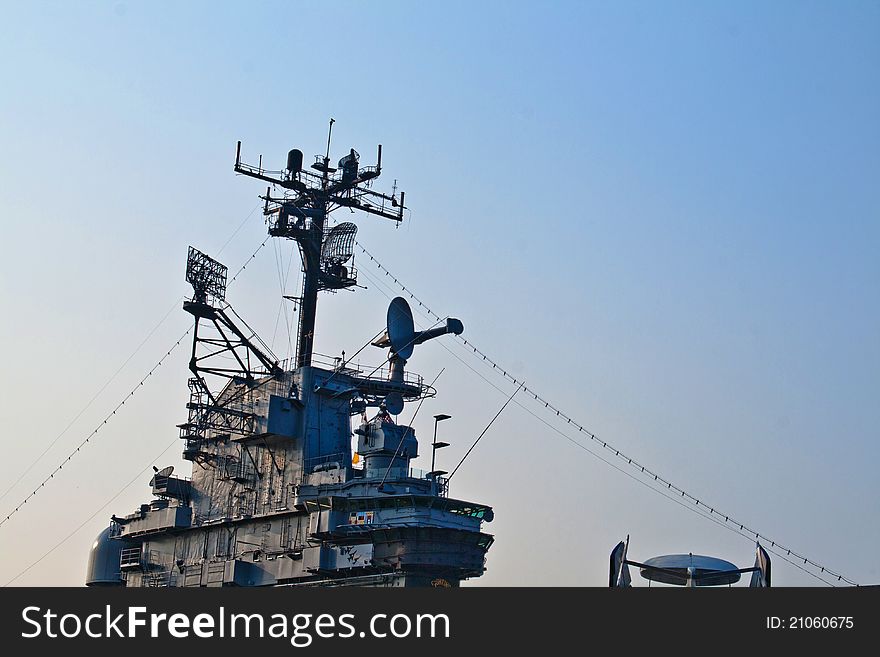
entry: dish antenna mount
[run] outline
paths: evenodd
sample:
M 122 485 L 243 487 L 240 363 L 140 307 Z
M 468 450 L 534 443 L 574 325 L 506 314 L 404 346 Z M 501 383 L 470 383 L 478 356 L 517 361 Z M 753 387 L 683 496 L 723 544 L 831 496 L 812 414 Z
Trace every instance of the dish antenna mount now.
M 395 382 L 402 382 L 404 377 L 404 368 L 407 361 L 412 355 L 415 346 L 434 338 L 450 333 L 460 335 L 464 329 L 462 322 L 454 318 L 447 318 L 445 325 L 437 327 L 424 331 L 415 331 L 412 311 L 406 300 L 401 297 L 396 297 L 390 303 L 387 314 L 387 328 L 385 333 L 377 340 L 371 343 L 375 346 L 390 349 L 389 361 L 391 362 L 391 380 Z
M 656 582 L 687 587 L 696 587 L 732 585 L 738 582 L 742 574 L 751 573 L 749 587 L 769 587 L 771 583 L 771 565 L 769 553 L 757 542 L 755 565 L 749 568 L 739 568 L 734 564 L 723 559 L 690 553 L 658 556 L 641 563 L 628 559 L 629 537 L 625 541 L 621 541 L 611 553 L 610 563 L 609 586 L 612 588 L 632 586 L 629 566 L 639 567 L 641 576 L 650 582 Z

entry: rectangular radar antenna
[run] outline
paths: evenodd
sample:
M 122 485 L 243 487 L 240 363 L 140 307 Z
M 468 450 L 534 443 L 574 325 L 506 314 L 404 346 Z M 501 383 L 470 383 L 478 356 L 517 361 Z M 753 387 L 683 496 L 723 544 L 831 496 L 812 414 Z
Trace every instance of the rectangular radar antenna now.
M 191 246 L 188 251 L 186 274 L 186 280 L 192 285 L 194 292 L 193 302 L 207 304 L 211 298 L 217 302 L 224 302 L 227 283 L 227 267 Z

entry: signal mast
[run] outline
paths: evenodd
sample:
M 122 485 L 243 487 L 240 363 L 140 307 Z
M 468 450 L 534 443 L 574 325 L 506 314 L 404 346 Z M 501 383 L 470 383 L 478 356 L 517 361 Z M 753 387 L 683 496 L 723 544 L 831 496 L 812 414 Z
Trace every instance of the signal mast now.
M 346 207 L 389 219 L 399 223 L 404 219 L 405 193 L 387 195 L 371 189 L 372 181 L 381 174 L 382 145 L 378 146 L 376 166 L 360 167 L 360 155 L 353 149 L 339 160 L 336 167 L 331 166 L 330 147 L 334 119 L 330 118 L 326 154 L 316 156 L 309 168 L 303 168 L 303 153 L 298 149 L 289 150 L 286 168 L 280 171 L 262 169 L 262 157 L 258 167 L 241 162 L 241 141 L 238 141 L 234 171 L 272 184 L 265 193 L 263 212 L 268 222 L 270 235 L 294 240 L 298 243 L 302 259 L 304 276 L 299 312 L 296 360 L 296 367 L 309 366 L 312 359 L 318 292 L 340 290 L 357 284 L 357 270 L 348 261 L 352 259 L 357 226 L 350 222 L 343 222 L 331 227 L 327 223 L 333 210 Z M 272 195 L 273 187 L 282 189 L 280 195 Z

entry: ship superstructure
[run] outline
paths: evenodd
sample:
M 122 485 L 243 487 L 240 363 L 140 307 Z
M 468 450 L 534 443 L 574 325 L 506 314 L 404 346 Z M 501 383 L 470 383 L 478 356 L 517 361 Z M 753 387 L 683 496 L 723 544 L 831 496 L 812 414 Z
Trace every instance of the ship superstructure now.
M 362 167 L 353 148 L 332 167 L 328 151 L 305 169 L 301 150 L 290 150 L 285 170 L 271 171 L 242 163 L 238 143 L 234 171 L 269 183 L 263 206 L 270 236 L 297 241 L 303 262 L 302 296 L 294 298 L 299 314 L 296 355 L 293 363 L 280 362 L 226 300 L 226 267 L 190 246 L 186 272 L 194 294 L 182 306 L 194 319 L 188 418 L 179 426 L 184 458 L 192 462 L 191 477 L 176 476 L 172 468 L 156 469 L 150 483 L 154 498 L 129 514 L 112 517 L 110 526 L 95 539 L 86 584 L 120 586 L 261 586 L 278 585 L 457 586 L 461 580 L 482 575 L 492 538 L 481 526 L 494 518 L 491 507 L 451 497 L 443 471 L 423 472 L 410 467 L 420 448 L 413 428 L 394 421 L 408 404 L 435 395 L 434 387 L 405 369 L 416 345 L 448 333 L 461 334 L 464 325 L 452 317 L 425 331 L 416 331 L 408 303 L 398 296 L 388 307 L 385 333 L 364 340 L 387 351 L 387 359 L 376 368 L 359 369 L 343 358 L 323 358 L 313 353 L 318 293 L 353 287 L 358 279 L 352 256 L 357 225 L 350 222 L 329 224 L 333 209 L 350 208 L 398 222 L 404 220 L 404 195 L 374 192 L 371 182 L 381 174 L 381 145 L 375 166 Z

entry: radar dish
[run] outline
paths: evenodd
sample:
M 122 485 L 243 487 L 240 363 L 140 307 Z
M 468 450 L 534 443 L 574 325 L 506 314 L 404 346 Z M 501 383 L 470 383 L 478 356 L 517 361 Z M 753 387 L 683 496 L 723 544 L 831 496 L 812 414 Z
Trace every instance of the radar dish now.
M 329 263 L 342 264 L 349 260 L 354 254 L 354 243 L 357 231 L 357 227 L 354 223 L 348 222 L 343 222 L 330 229 L 327 233 L 322 246 L 321 258 L 323 263 Z
M 736 565 L 730 562 L 718 558 L 693 554 L 675 554 L 655 557 L 647 560 L 639 572 L 643 578 L 664 583 L 678 585 L 686 585 L 689 579 L 693 579 L 695 586 L 712 586 L 733 584 L 739 581 L 741 575 Z
M 174 470 L 174 466 L 169 466 L 162 469 L 156 473 L 156 477 L 170 477 Z
M 390 303 L 387 315 L 387 328 L 392 350 L 396 355 L 405 360 L 409 359 L 413 353 L 415 337 L 414 328 L 414 322 L 412 312 L 406 300 L 401 297 L 396 297 Z
M 208 297 L 212 297 L 218 301 L 224 301 L 227 282 L 227 267 L 191 246 L 188 251 L 186 274 L 186 279 L 192 286 L 194 290 L 194 301 L 201 303 L 207 303 Z
M 404 410 L 404 401 L 400 392 L 391 392 L 384 399 L 384 403 L 388 412 L 392 415 L 398 415 Z

